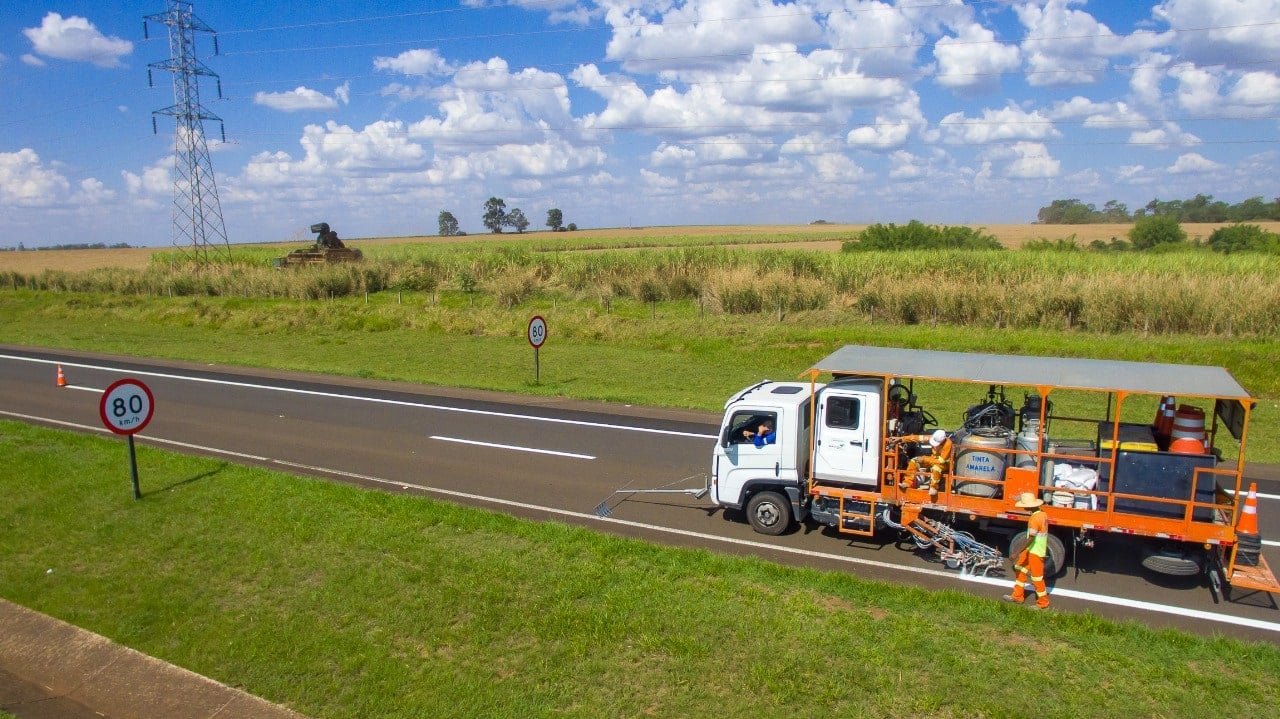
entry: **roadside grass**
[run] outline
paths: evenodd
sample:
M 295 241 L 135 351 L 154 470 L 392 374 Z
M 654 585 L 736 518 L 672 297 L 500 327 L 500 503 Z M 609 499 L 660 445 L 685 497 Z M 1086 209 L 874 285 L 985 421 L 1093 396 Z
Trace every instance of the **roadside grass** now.
M 1206 339 L 1193 335 L 1092 334 L 1083 332 L 921 324 L 909 327 L 872 322 L 864 315 L 832 309 L 771 314 L 727 315 L 690 300 L 647 303 L 620 298 L 606 304 L 574 298 L 533 298 L 504 308 L 490 295 L 444 290 L 437 292 L 385 292 L 361 298 L 306 302 L 263 298 L 176 298 L 20 291 L 0 292 L 0 342 L 514 392 L 537 395 L 718 411 L 731 393 L 762 379 L 791 380 L 831 351 L 846 344 L 1179 363 L 1225 366 L 1260 401 L 1251 422 L 1248 455 L 1252 462 L 1280 463 L 1280 343 L 1274 338 L 1243 337 Z M 960 413 L 987 389 L 978 386 L 944 396 L 921 394 L 920 399 L 946 427 L 958 425 Z M 524 336 L 530 316 L 541 313 L 549 324 L 549 339 L 539 353 L 539 378 L 534 380 L 533 353 Z M 1132 405 L 1154 416 L 1155 402 Z M 1017 406 L 1021 395 L 1009 395 Z
M 122 442 L 0 421 L 0 450 L 8 470 L 1 475 L 0 592 L 6 598 L 315 717 L 749 716 L 1018 717 L 1134 716 L 1201 717 L 1207 705 L 1225 716 L 1269 716 L 1280 699 L 1280 651 L 1270 645 L 1156 630 L 1086 614 L 1042 614 L 954 591 L 932 592 L 699 550 L 662 547 L 554 522 L 532 522 L 421 497 L 372 491 L 139 446 L 138 458 L 144 498 L 132 500 Z

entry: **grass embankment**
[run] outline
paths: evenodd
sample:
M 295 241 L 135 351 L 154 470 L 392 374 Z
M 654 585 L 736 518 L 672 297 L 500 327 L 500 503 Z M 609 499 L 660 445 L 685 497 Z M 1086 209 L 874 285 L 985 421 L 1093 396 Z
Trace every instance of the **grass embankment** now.
M 1280 699 L 1280 652 L 1274 646 L 1194 637 L 1075 614 L 1042 614 L 954 591 L 928 592 L 701 551 L 666 548 L 554 523 L 536 523 L 417 497 L 388 494 L 138 447 L 144 499 L 132 500 L 120 441 L 0 422 L 0 451 L 8 470 L 1 475 L 0 593 L 9 599 L 316 717 L 740 716 L 817 717 L 1125 716 L 1200 717 L 1206 705 L 1226 716 L 1268 716 Z
M 432 294 L 384 292 L 369 297 L 310 302 L 278 299 L 143 297 L 0 290 L 0 342 L 78 349 L 578 398 L 718 411 L 729 394 L 762 378 L 791 379 L 835 348 L 850 343 L 936 349 L 1186 363 L 1226 366 L 1261 401 L 1251 426 L 1249 457 L 1253 462 L 1280 462 L 1280 373 L 1274 360 L 1280 349 L 1274 339 L 1096 333 L 921 325 L 908 327 L 872 322 L 864 315 L 838 310 L 787 312 L 781 321 L 772 313 L 733 315 L 710 311 L 693 300 L 667 301 L 652 305 L 621 298 L 604 307 L 589 300 L 537 298 L 508 309 L 497 305 L 492 296 L 447 290 Z M 528 318 L 535 313 L 547 318 L 551 337 L 540 352 L 540 382 L 533 382 L 532 352 L 524 338 Z M 920 396 L 947 427 L 958 422 L 958 408 L 939 408 L 936 397 Z

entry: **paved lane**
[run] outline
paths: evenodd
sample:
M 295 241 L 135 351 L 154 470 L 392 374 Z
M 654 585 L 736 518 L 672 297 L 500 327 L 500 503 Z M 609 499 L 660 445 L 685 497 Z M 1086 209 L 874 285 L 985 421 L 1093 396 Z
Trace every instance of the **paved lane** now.
M 914 554 L 896 548 L 890 538 L 872 542 L 829 536 L 821 530 L 803 530 L 775 539 L 754 534 L 740 518 L 711 511 L 705 502 L 681 495 L 642 495 L 617 503 L 609 521 L 596 518 L 592 508 L 621 486 L 655 487 L 705 472 L 716 428 L 714 415 L 421 387 L 397 383 L 336 379 L 307 375 L 0 347 L 0 417 L 43 423 L 68 423 L 79 431 L 103 431 L 96 411 L 101 390 L 119 377 L 134 376 L 149 384 L 156 398 L 156 417 L 137 441 L 393 490 L 422 491 L 527 517 L 556 519 L 652 540 L 763 556 L 786 562 L 850 571 L 862 576 L 934 587 L 965 588 L 985 596 L 998 597 L 1008 581 L 963 579 Z M 1204 580 L 1153 580 L 1139 568 L 1135 552 L 1103 548 L 1081 556 L 1080 570 L 1059 578 L 1054 587 L 1056 605 L 1065 610 L 1090 610 L 1112 616 L 1137 617 L 1151 624 L 1280 640 L 1280 612 L 1262 597 L 1215 605 Z M 1262 477 L 1260 518 L 1264 537 L 1280 538 L 1280 481 Z M 62 363 L 72 387 L 59 389 L 54 382 L 54 362 Z M 1279 556 L 1273 541 L 1265 549 L 1269 557 Z

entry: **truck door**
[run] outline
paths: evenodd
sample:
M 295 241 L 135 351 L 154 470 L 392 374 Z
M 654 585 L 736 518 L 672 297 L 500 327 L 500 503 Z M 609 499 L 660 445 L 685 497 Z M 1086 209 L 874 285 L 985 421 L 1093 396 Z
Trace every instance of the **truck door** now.
M 848 389 L 835 388 L 828 386 L 820 397 L 817 413 L 816 445 L 814 455 L 814 475 L 816 479 L 877 486 L 879 470 L 879 428 L 880 402 L 878 394 Z
M 724 424 L 716 455 L 718 481 L 715 501 L 734 506 L 740 505 L 743 490 L 752 481 L 775 480 L 788 476 L 791 481 L 796 481 L 794 466 L 788 472 L 782 460 L 785 445 L 793 441 L 785 430 L 779 431 L 779 412 L 775 409 L 756 409 L 739 407 L 729 416 Z M 758 447 L 746 433 L 754 434 L 764 422 L 775 430 L 774 442 Z

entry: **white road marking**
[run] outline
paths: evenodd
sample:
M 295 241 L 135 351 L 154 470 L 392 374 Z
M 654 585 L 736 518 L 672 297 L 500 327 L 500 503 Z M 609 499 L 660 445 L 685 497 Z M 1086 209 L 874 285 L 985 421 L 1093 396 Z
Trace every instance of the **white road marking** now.
M 431 435 L 431 439 L 464 444 L 494 448 L 535 453 L 545 454 L 580 459 L 594 460 L 596 456 L 581 454 L 502 444 L 486 442 L 434 435 Z
M 809 557 L 847 564 L 874 567 L 891 571 L 933 576 L 958 581 L 1006 587 L 1010 584 L 1009 580 L 986 577 L 967 576 L 950 571 L 899 565 L 881 561 L 769 544 L 763 542 L 733 538 L 609 517 L 602 518 L 593 514 L 429 486 L 318 466 L 260 457 L 209 447 L 138 435 L 139 441 L 169 444 L 211 453 L 251 459 L 279 466 L 349 478 L 442 496 L 460 498 L 494 505 L 524 509 L 559 516 L 631 527 L 667 534 L 768 551 Z M 1280 632 L 1280 623 L 1228 615 L 1076 590 L 1054 587 L 1051 595 L 1169 615 L 1276 632 Z M 0 410 L 3 415 L 103 433 L 108 433 L 105 428 L 43 418 Z
M 354 400 L 391 405 L 413 407 L 444 412 L 450 412 L 570 425 L 700 439 L 716 440 L 718 436 L 697 433 L 576 420 L 448 406 L 347 394 L 268 385 L 140 370 L 125 370 L 117 367 L 60 361 L 0 354 L 0 359 L 48 364 L 59 364 L 66 367 L 100 370 L 186 381 L 248 388 L 338 399 Z

